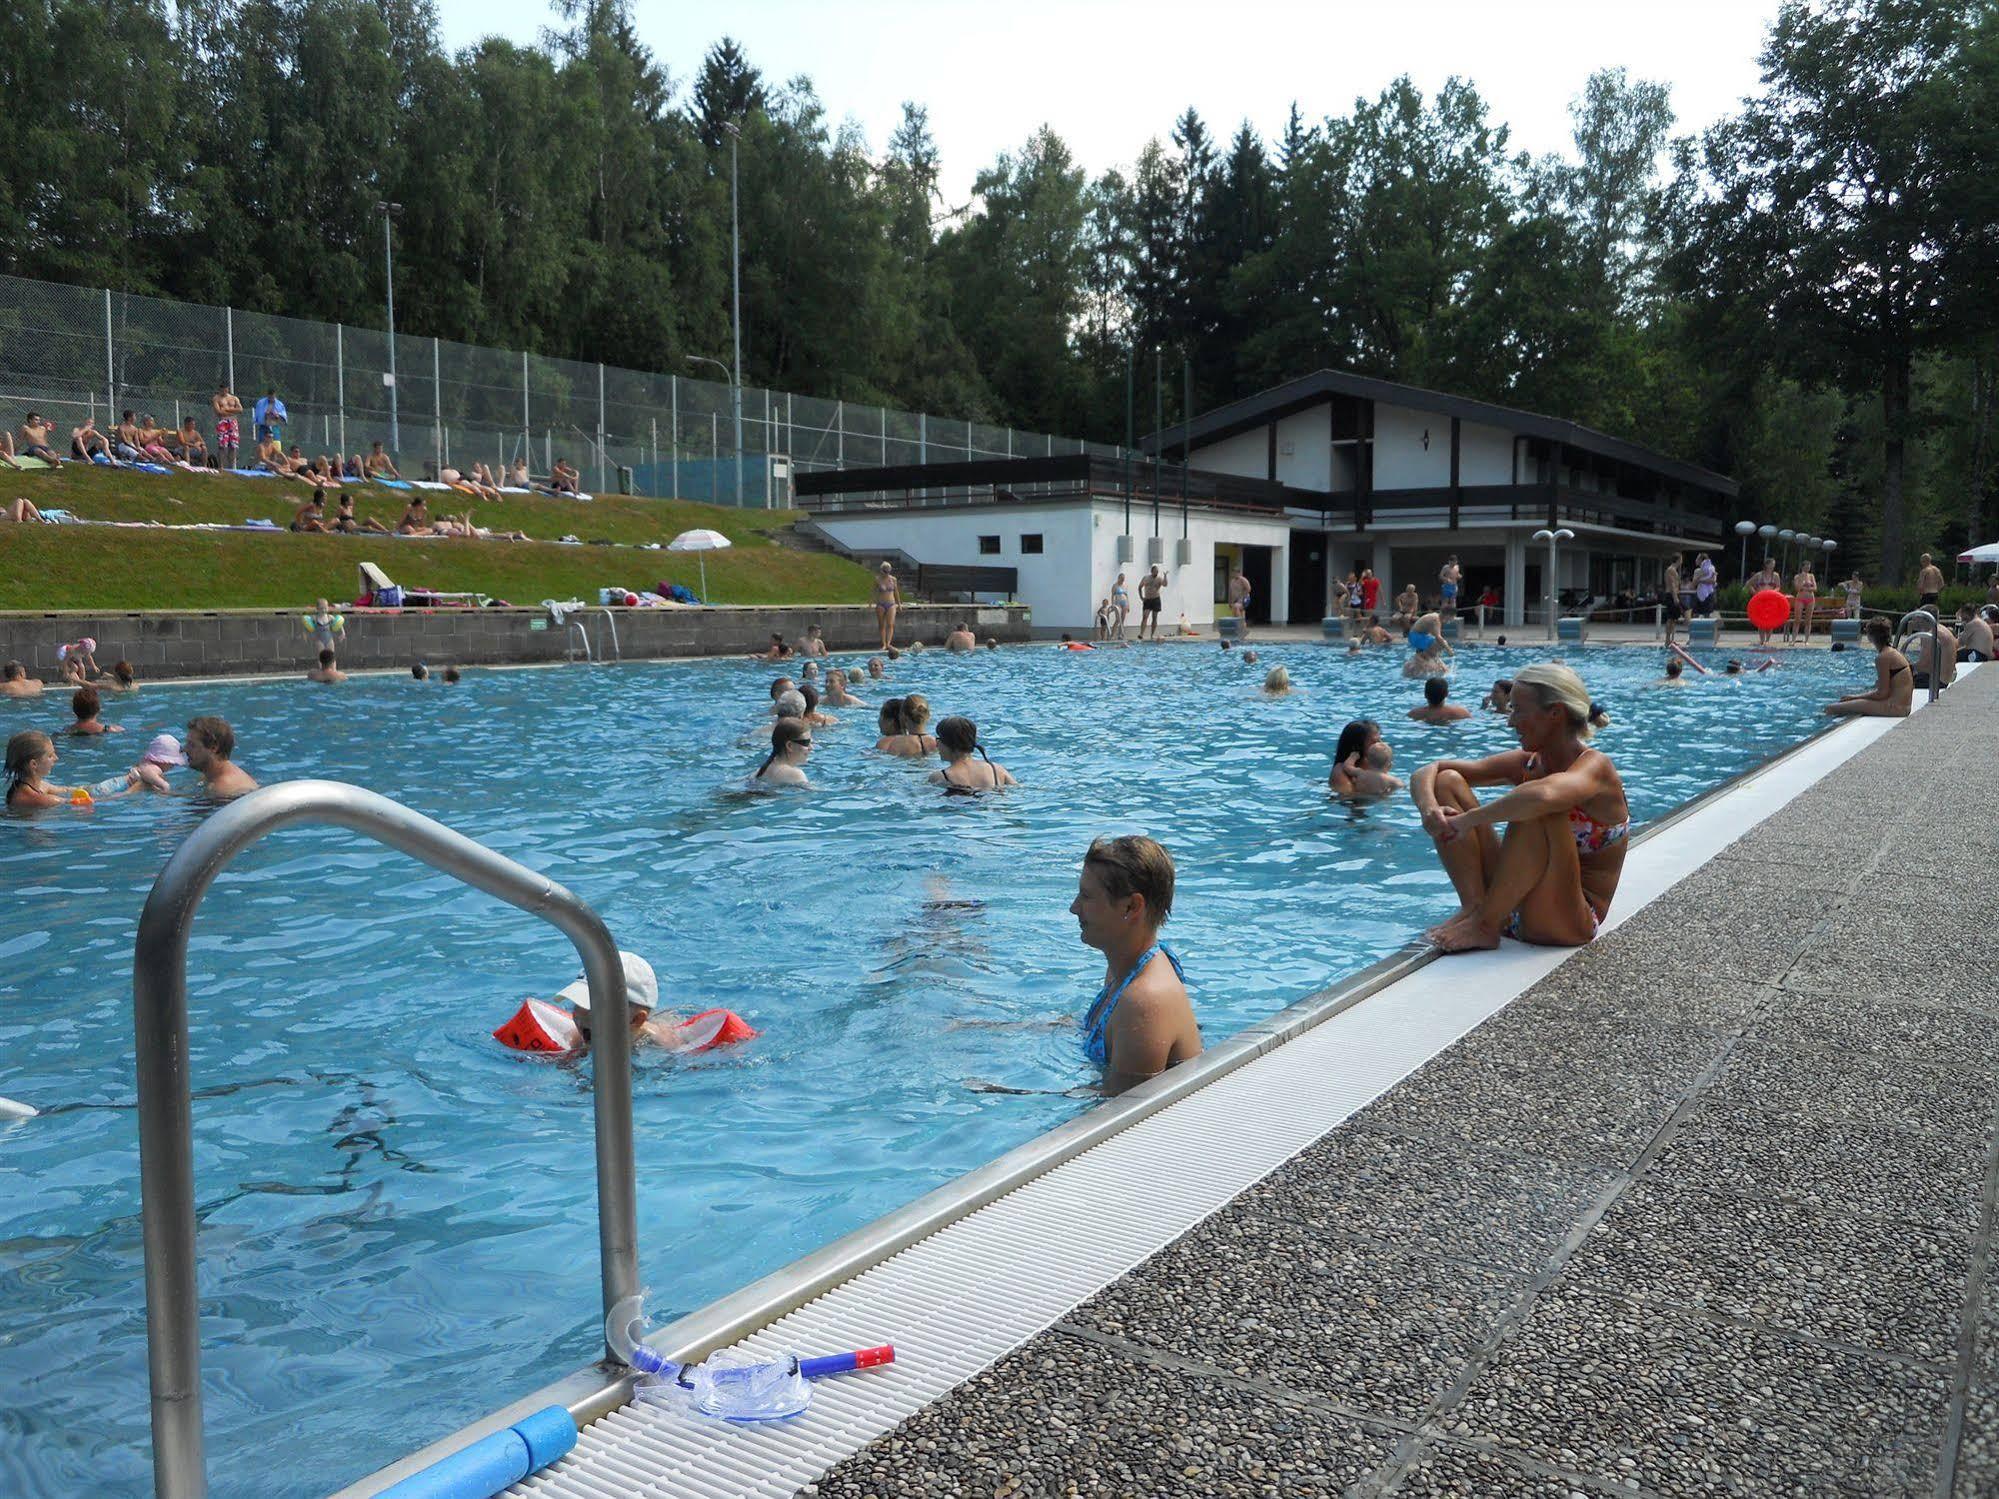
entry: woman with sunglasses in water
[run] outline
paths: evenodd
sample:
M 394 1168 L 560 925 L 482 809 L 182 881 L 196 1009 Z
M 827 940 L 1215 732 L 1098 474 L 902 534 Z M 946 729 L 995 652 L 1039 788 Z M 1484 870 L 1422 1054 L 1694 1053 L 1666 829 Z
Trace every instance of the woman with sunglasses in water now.
M 805 786 L 809 784 L 803 768 L 810 755 L 813 744 L 812 730 L 803 720 L 793 717 L 782 717 L 771 728 L 771 752 L 752 778 L 753 783 L 777 785 Z

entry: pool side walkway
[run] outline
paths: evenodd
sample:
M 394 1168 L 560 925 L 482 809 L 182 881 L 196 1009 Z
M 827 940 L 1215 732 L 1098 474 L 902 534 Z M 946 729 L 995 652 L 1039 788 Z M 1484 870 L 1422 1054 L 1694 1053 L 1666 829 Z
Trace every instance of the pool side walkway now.
M 1991 895 L 1999 834 L 1999 671 L 1983 670 L 1854 758 L 1342 1126 L 1040 1335 L 805 1489 L 828 1499 L 946 1494 L 1773 1495 L 1999 1493 L 1999 1306 L 1991 1244 L 1999 1182 L 1999 928 Z

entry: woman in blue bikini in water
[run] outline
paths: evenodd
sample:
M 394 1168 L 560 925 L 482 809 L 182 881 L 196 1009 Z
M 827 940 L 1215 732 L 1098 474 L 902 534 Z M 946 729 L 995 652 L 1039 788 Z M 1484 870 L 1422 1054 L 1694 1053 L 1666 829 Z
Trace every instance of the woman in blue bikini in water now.
M 1411 795 L 1461 902 L 1460 913 L 1425 934 L 1446 952 L 1494 948 L 1503 935 L 1543 946 L 1581 946 L 1593 940 L 1617 890 L 1626 851 L 1631 815 L 1620 777 L 1610 759 L 1587 742 L 1606 720 L 1570 667 L 1550 663 L 1531 666 L 1515 674 L 1508 718 L 1522 748 L 1474 761 L 1443 760 L 1424 766 L 1411 778 Z M 1474 788 L 1493 784 L 1514 788 L 1481 805 Z M 1493 829 L 1508 825 L 1502 840 Z
M 1085 858 L 1071 911 L 1078 919 L 1082 941 L 1106 954 L 1106 981 L 1083 1017 L 1084 1055 L 1103 1070 L 1103 1092 L 1114 1095 L 1201 1053 L 1202 1042 L 1177 957 L 1159 941 L 1158 932 L 1170 913 L 1175 880 L 1173 861 L 1161 844 L 1139 835 L 1093 841 Z

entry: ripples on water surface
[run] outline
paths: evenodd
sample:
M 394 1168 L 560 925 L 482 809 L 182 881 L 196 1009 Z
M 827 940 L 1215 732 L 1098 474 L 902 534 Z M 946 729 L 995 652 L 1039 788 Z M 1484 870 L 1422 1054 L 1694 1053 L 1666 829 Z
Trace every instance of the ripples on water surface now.
M 1382 720 L 1404 773 L 1440 752 L 1493 752 L 1509 742 L 1496 715 L 1450 731 L 1410 725 L 1398 657 L 1298 645 L 1268 649 L 1304 690 L 1273 702 L 1255 692 L 1262 671 L 1206 645 L 1075 655 L 1044 649 L 908 658 L 863 697 L 922 690 L 938 715 L 966 713 L 1025 786 L 1001 798 L 944 799 L 911 764 L 875 758 L 872 707 L 818 732 L 811 793 L 733 794 L 761 758 L 768 667 L 732 662 L 472 674 L 456 688 L 375 677 L 332 690 L 287 683 L 156 689 L 106 707 L 133 731 L 110 741 L 63 741 L 58 781 L 90 781 L 129 763 L 149 733 L 216 711 L 238 726 L 240 760 L 264 781 L 320 774 L 382 790 L 569 884 L 658 969 L 670 1005 L 735 1007 L 764 1033 L 735 1051 L 684 1060 L 642 1056 L 635 1082 L 642 1270 L 661 1318 L 696 1307 L 1054 1126 L 1084 1104 L 970 1091 L 967 1078 L 1055 1090 L 1086 1080 L 1069 1024 L 1102 975 L 1066 911 L 1082 849 L 1096 833 L 1146 830 L 1170 845 L 1180 872 L 1172 925 L 1211 1042 L 1364 966 L 1452 908 L 1407 800 L 1358 811 L 1325 799 L 1328 750 L 1346 718 Z M 207 1429 L 214 1492 L 226 1498 L 322 1494 L 587 1361 L 597 1346 L 593 1152 L 587 1070 L 513 1056 L 489 1038 L 525 994 L 548 994 L 574 974 L 570 950 L 554 930 L 377 846 L 331 830 L 291 830 L 254 848 L 221 877 L 202 907 L 189 957 Z M 0 1091 L 49 1111 L 0 1133 L 0 1495 L 150 1491 L 130 1008 L 130 954 L 138 908 L 161 863 L 202 815 L 196 802 L 138 800 L 0 821 L 0 872 L 12 899 L 0 942 Z M 1817 703 L 1872 681 L 1871 656 L 1813 656 L 1756 679 L 1651 692 L 1652 652 L 1571 653 L 1617 722 L 1601 741 L 1623 766 L 1636 816 L 1651 818 L 1818 727 Z M 1478 650 L 1466 657 L 1466 698 L 1539 652 Z M 66 699 L 0 703 L 0 731 L 60 724 Z

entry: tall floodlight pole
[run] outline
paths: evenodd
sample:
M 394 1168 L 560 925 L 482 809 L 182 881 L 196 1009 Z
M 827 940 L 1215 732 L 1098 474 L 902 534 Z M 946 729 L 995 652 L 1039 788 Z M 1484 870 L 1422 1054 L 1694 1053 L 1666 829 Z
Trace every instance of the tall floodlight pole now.
M 737 504 L 742 503 L 743 411 L 742 407 L 740 261 L 738 174 L 738 154 L 740 127 L 732 122 L 724 122 L 721 127 L 730 137 L 731 155 L 732 301 L 733 378 L 732 391 Z
M 1126 424 L 1124 450 L 1124 535 L 1128 540 L 1132 534 L 1130 517 L 1132 493 L 1132 451 L 1135 439 L 1134 428 L 1134 346 L 1128 343 L 1126 360 L 1125 405 Z
M 1163 350 L 1155 345 L 1155 447 L 1151 477 L 1154 502 L 1154 541 L 1159 537 L 1160 479 L 1159 468 L 1163 443 Z
M 396 379 L 395 328 L 393 296 L 393 257 L 392 224 L 403 208 L 400 203 L 379 199 L 375 207 L 384 217 L 385 273 L 387 312 L 388 354 L 387 382 L 391 403 L 391 426 L 390 449 L 400 457 L 398 395 Z
M 1746 551 L 1747 539 L 1758 531 L 1758 522 L 1744 520 L 1736 523 L 1735 530 L 1740 539 L 1739 550 L 1739 572 L 1744 579 L 1748 576 L 1746 568 Z

